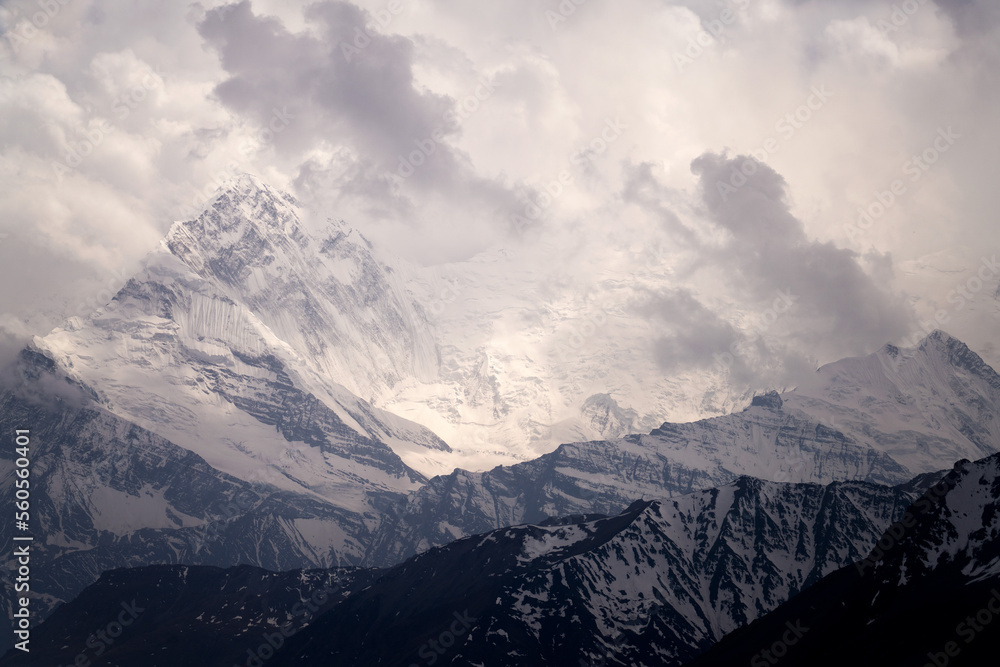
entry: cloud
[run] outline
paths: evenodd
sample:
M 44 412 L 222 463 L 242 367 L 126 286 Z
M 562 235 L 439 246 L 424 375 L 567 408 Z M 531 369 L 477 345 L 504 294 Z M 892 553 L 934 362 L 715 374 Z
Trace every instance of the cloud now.
M 215 93 L 226 106 L 254 118 L 260 126 L 267 127 L 275 115 L 288 111 L 291 123 L 272 139 L 279 149 L 300 152 L 318 138 L 353 141 L 354 147 L 387 170 L 394 168 L 396 157 L 413 149 L 414 141 L 429 138 L 436 129 L 447 135 L 457 130 L 455 124 L 444 119 L 452 104 L 446 97 L 416 90 L 412 69 L 413 48 L 409 40 L 396 36 L 386 36 L 368 29 L 369 18 L 357 6 L 344 2 L 326 2 L 311 6 L 305 15 L 318 34 L 289 32 L 278 18 L 254 14 L 249 1 L 209 10 L 199 25 L 200 33 L 219 56 L 228 78 L 215 87 Z M 455 155 L 445 147 L 439 159 L 431 160 L 416 178 L 430 178 L 427 174 L 455 169 Z
M 622 198 L 625 203 L 634 204 L 652 213 L 668 233 L 675 244 L 690 249 L 697 249 L 701 244 L 696 231 L 684 223 L 675 210 L 682 205 L 683 198 L 676 192 L 660 183 L 655 177 L 653 164 L 646 162 L 637 165 L 629 164 L 625 165 L 625 177 Z
M 668 333 L 657 338 L 654 342 L 654 357 L 659 364 L 666 372 L 675 372 L 692 369 L 704 369 L 712 365 L 717 355 L 729 349 L 743 337 L 734 327 L 702 304 L 690 291 L 683 289 L 671 289 L 650 295 L 641 302 L 637 310 L 642 315 L 647 317 L 654 316 L 658 318 L 660 325 L 668 329 Z
M 959 32 L 964 35 L 976 37 L 983 36 L 996 29 L 1000 23 L 1000 7 L 996 3 L 971 0 L 935 0 L 934 4 L 942 10 L 954 23 Z
M 728 157 L 708 152 L 692 162 L 692 170 L 699 177 L 701 192 L 710 220 L 729 234 L 728 240 L 710 252 L 714 260 L 739 294 L 756 302 L 766 302 L 783 293 L 794 295 L 796 328 L 784 331 L 812 349 L 834 347 L 843 354 L 862 353 L 881 343 L 903 337 L 913 323 L 912 315 L 900 297 L 888 291 L 865 272 L 858 253 L 832 244 L 809 239 L 802 223 L 791 214 L 786 196 L 786 181 L 770 167 L 747 156 Z M 882 280 L 891 273 L 891 259 L 879 255 L 876 262 Z
M 14 362 L 18 354 L 30 341 L 30 331 L 26 325 L 14 316 L 4 313 L 0 318 L 0 373 Z
M 36 0 L 12 0 L 0 4 L 0 221 L 1 313 L 17 318 L 34 333 L 43 333 L 103 290 L 110 274 L 137 263 L 175 219 L 191 214 L 234 166 L 292 190 L 323 219 L 344 218 L 380 246 L 422 264 L 442 264 L 505 246 L 524 257 L 516 275 L 538 275 L 537 266 L 574 277 L 565 289 L 589 288 L 621 258 L 663 246 L 661 269 L 643 279 L 644 296 L 661 294 L 724 343 L 725 327 L 677 301 L 685 293 L 737 332 L 736 347 L 752 358 L 790 358 L 812 344 L 821 360 L 879 345 L 910 318 L 895 292 L 905 292 L 924 320 L 954 287 L 948 273 L 927 273 L 928 258 L 944 247 L 968 270 L 996 244 L 993 194 L 1000 45 L 997 3 L 986 0 L 926 1 L 896 26 L 891 5 L 873 0 L 730 2 L 735 18 L 716 40 L 705 29 L 723 10 L 715 0 L 586 2 L 553 29 L 545 11 L 559 11 L 559 1 L 514 0 L 482 7 L 455 0 L 400 4 L 396 13 L 382 0 L 166 4 L 126 0 L 75 0 L 35 27 Z M 704 183 L 731 164 L 721 154 L 748 154 L 778 138 L 764 169 L 726 202 L 709 202 Z M 917 181 L 901 168 L 949 125 L 963 137 Z M 893 179 L 905 180 L 906 194 L 861 235 L 844 232 Z M 778 133 L 775 123 L 800 107 L 814 86 L 827 86 L 835 96 L 790 138 Z M 800 301 L 760 338 L 748 332 L 785 287 L 800 287 Z M 993 330 L 964 311 L 954 313 L 948 329 L 974 345 L 990 339 Z M 591 161 L 573 162 L 613 121 L 628 128 Z M 544 202 L 529 234 L 511 235 L 509 217 Z M 707 358 L 678 324 L 675 353 L 703 362 Z M 53 168 L 81 150 L 89 153 L 66 174 Z M 676 55 L 691 52 L 691 62 L 680 69 Z M 662 345 L 659 357 L 669 365 L 671 344 Z M 551 188 L 564 172 L 570 184 Z
M 659 334 L 654 343 L 654 359 L 668 373 L 692 370 L 726 372 L 735 383 L 778 386 L 793 384 L 815 368 L 815 359 L 861 354 L 906 334 L 915 321 L 903 298 L 888 289 L 894 274 L 891 255 L 873 250 L 863 254 L 810 238 L 803 223 L 790 212 L 787 181 L 772 168 L 747 156 L 734 157 L 708 152 L 695 159 L 690 167 L 699 180 L 694 199 L 661 183 L 658 173 L 648 164 L 628 166 L 623 199 L 641 209 L 666 232 L 672 251 L 669 268 L 675 284 L 667 288 L 643 287 L 636 300 L 640 316 L 656 318 Z
M 413 220 L 427 208 L 446 208 L 452 214 L 463 207 L 477 234 L 490 234 L 482 225 L 487 221 L 505 227 L 508 216 L 520 206 L 514 191 L 496 180 L 478 174 L 469 158 L 450 143 L 460 134 L 462 123 L 503 86 L 504 72 L 481 73 L 461 100 L 420 88 L 415 78 L 417 55 L 413 40 L 401 36 L 381 34 L 378 29 L 379 18 L 348 2 L 328 1 L 310 5 L 303 14 L 310 30 L 292 32 L 276 17 L 256 14 L 248 1 L 209 10 L 199 24 L 199 32 L 217 53 L 228 77 L 214 88 L 215 95 L 229 109 L 254 121 L 278 152 L 296 166 L 295 185 L 308 200 L 321 202 L 333 190 L 340 198 L 325 201 L 331 207 L 356 202 L 367 212 L 378 211 Z M 447 244 L 446 233 L 421 227 L 421 231 Z

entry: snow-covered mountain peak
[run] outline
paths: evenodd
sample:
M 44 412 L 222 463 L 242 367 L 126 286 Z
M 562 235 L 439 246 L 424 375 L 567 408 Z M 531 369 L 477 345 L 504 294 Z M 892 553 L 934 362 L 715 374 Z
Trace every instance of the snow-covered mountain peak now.
M 169 266 L 165 253 L 179 259 L 200 279 L 206 281 L 225 299 L 244 306 L 311 371 L 325 380 L 335 382 L 366 399 L 376 402 L 404 379 L 436 377 L 438 357 L 435 340 L 422 311 L 398 276 L 373 255 L 371 243 L 357 230 L 340 220 L 329 220 L 320 227 L 304 224 L 304 214 L 294 198 L 245 173 L 226 184 L 196 219 L 175 223 L 161 246 L 160 257 L 151 256 L 141 279 L 157 282 L 163 277 L 155 269 Z
M 197 218 L 175 223 L 165 238 L 165 246 L 199 273 L 213 273 L 236 285 L 247 267 L 271 267 L 279 269 L 300 257 L 310 244 L 310 240 L 303 231 L 294 199 L 272 189 L 249 175 L 244 175 L 219 191 Z
M 311 233 L 294 198 L 245 173 L 226 184 L 196 218 L 177 223 L 110 304 L 85 321 L 70 322 L 36 343 L 71 376 L 100 395 L 103 404 L 117 414 L 200 454 L 219 469 L 244 479 L 255 468 L 275 466 L 290 490 L 328 492 L 350 473 L 335 461 L 321 462 L 322 448 L 300 446 L 336 434 L 338 456 L 352 456 L 347 440 L 359 438 L 382 444 L 378 475 L 389 474 L 381 485 L 407 491 L 420 476 L 391 455 L 391 450 L 421 468 L 429 452 L 448 451 L 448 446 L 427 429 L 378 409 L 372 401 L 403 379 L 434 374 L 437 362 L 436 345 L 420 310 L 402 283 L 372 256 L 369 242 L 343 222 L 333 222 Z M 285 410 L 304 409 L 314 401 L 305 421 L 319 418 L 329 422 L 309 432 L 275 431 L 273 424 Z
M 955 345 L 966 346 L 961 341 L 944 331 L 939 329 L 935 329 L 926 336 L 918 343 L 917 347 L 921 349 L 934 347 L 938 349 L 944 349 Z
M 929 357 L 935 357 L 944 361 L 957 370 L 964 371 L 980 378 L 994 387 L 1000 389 L 1000 375 L 977 354 L 970 349 L 965 343 L 941 330 L 936 330 L 922 340 L 916 349 Z
M 794 390 L 781 395 L 787 410 L 802 412 L 867 444 L 876 446 L 915 473 L 950 467 L 954 461 L 962 458 L 976 460 L 1000 450 L 1000 376 L 975 353 L 959 340 L 942 331 L 934 331 L 914 347 L 906 348 L 888 345 L 867 356 L 844 359 L 825 365 Z

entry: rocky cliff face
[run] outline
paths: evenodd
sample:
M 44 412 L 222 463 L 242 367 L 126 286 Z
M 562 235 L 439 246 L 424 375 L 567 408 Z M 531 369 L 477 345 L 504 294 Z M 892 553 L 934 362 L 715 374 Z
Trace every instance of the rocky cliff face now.
M 994 663 L 1000 637 L 993 629 L 1000 603 L 1000 457 L 995 455 L 975 462 L 961 461 L 938 485 L 930 487 L 905 513 L 902 520 L 886 530 L 870 553 L 863 559 L 832 574 L 750 626 L 732 634 L 694 665 L 738 664 L 753 660 L 763 665 L 790 622 L 809 631 L 781 649 L 788 664 L 832 665 L 867 664 L 976 666 Z
M 52 360 L 38 352 L 25 351 L 21 356 L 19 385 L 0 392 L 0 422 L 6 432 L 27 428 L 31 435 L 30 463 L 31 501 L 29 532 L 15 532 L 12 515 L 0 518 L 0 527 L 6 535 L 30 534 L 37 538 L 31 544 L 31 609 L 37 622 L 59 603 L 70 600 L 108 569 L 159 563 L 184 563 L 229 566 L 244 562 L 275 570 L 354 564 L 364 560 L 380 524 L 406 496 L 360 478 L 342 480 L 354 504 L 345 503 L 346 493 L 331 500 L 317 494 L 282 489 L 262 476 L 236 477 L 214 468 L 200 456 L 105 409 L 81 385 L 66 381 Z M 385 445 L 357 436 L 331 444 L 333 431 L 321 431 L 327 424 L 315 417 L 316 426 L 277 423 L 276 428 L 304 430 L 303 440 L 321 451 L 336 451 L 334 447 L 349 448 L 351 471 L 405 468 Z M 2 604 L 7 613 L 14 611 L 12 570 L 5 568 Z M 13 458 L 0 458 L 0 477 L 13 486 Z

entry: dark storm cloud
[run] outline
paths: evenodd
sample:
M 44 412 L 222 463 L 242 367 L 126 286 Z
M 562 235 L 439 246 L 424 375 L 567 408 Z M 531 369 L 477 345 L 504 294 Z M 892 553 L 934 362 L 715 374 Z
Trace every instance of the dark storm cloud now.
M 711 365 L 721 351 L 730 349 L 742 337 L 732 326 L 702 304 L 690 291 L 683 289 L 673 289 L 649 295 L 638 308 L 638 312 L 648 318 L 653 317 L 669 332 L 654 341 L 654 351 L 656 360 L 664 370 L 670 372 L 686 370 L 690 368 L 703 368 Z
M 711 221 L 727 232 L 730 238 L 714 251 L 714 260 L 727 274 L 734 287 L 755 302 L 765 302 L 783 293 L 791 293 L 795 300 L 794 316 L 800 327 L 793 334 L 807 344 L 819 345 L 821 341 L 836 341 L 844 353 L 860 353 L 905 334 L 912 322 L 910 313 L 901 300 L 884 290 L 863 268 L 857 252 L 809 239 L 802 223 L 791 214 L 785 196 L 785 180 L 768 166 L 745 156 L 731 158 L 707 152 L 692 163 L 692 170 L 699 176 L 703 200 Z M 880 256 L 875 263 L 883 278 L 891 269 L 888 257 Z
M 417 89 L 414 78 L 415 47 L 409 38 L 380 34 L 374 17 L 351 3 L 331 1 L 308 6 L 304 16 L 315 32 L 291 33 L 278 18 L 256 15 L 247 1 L 207 11 L 198 29 L 208 44 L 217 51 L 228 78 L 214 89 L 222 104 L 260 124 L 263 133 L 276 118 L 280 129 L 271 139 L 277 149 L 291 156 L 301 155 L 324 140 L 356 151 L 338 186 L 343 193 L 384 200 L 391 191 L 390 174 L 399 175 L 418 190 L 474 199 L 483 207 L 503 214 L 517 205 L 512 193 L 494 182 L 476 175 L 469 159 L 446 142 L 460 131 L 461 115 L 454 98 Z M 304 187 L 316 186 L 324 167 L 311 157 L 300 162 L 297 184 Z M 498 82 L 481 79 L 468 93 L 478 99 L 490 95 Z
M 655 340 L 655 359 L 666 372 L 695 369 L 727 371 L 735 382 L 764 382 L 776 386 L 792 384 L 816 367 L 810 358 L 861 354 L 904 335 L 914 320 L 903 300 L 882 287 L 890 284 L 894 273 L 890 255 L 872 250 L 863 254 L 808 238 L 804 225 L 788 209 L 785 180 L 768 166 L 744 156 L 730 157 L 707 152 L 692 162 L 692 170 L 699 179 L 701 223 L 684 222 L 677 213 L 686 201 L 680 193 L 660 183 L 649 164 L 627 166 L 622 197 L 658 220 L 678 251 L 672 257 L 671 274 L 702 289 L 682 287 L 641 296 L 637 308 L 642 316 L 655 319 L 667 333 Z M 725 296 L 714 305 L 696 297 L 696 292 L 720 296 L 720 289 Z
M 361 9 L 346 2 L 329 2 L 310 6 L 306 15 L 321 33 L 317 36 L 290 33 L 277 18 L 255 15 L 248 1 L 209 11 L 200 25 L 201 35 L 216 49 L 229 78 L 214 89 L 222 103 L 267 127 L 273 117 L 286 111 L 291 117 L 287 130 L 273 137 L 276 144 L 301 149 L 317 135 L 353 136 L 359 145 L 390 164 L 395 155 L 411 150 L 414 141 L 430 136 L 435 129 L 452 132 L 444 118 L 451 105 L 446 97 L 415 91 L 412 70 L 413 46 L 405 39 L 380 35 L 366 27 L 368 19 Z M 361 50 L 353 46 L 358 34 L 365 35 L 357 43 L 366 45 Z
M 995 29 L 1000 22 L 1000 5 L 992 0 L 935 0 L 935 4 L 951 19 L 960 35 L 967 36 L 980 35 Z
M 6 375 L 10 372 L 8 368 L 14 363 L 18 355 L 30 341 L 29 337 L 16 335 L 0 327 L 0 370 L 0 376 Z

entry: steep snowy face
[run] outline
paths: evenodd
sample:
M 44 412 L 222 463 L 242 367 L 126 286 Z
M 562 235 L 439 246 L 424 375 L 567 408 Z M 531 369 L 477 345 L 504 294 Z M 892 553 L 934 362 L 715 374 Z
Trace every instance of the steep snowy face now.
M 1000 450 L 1000 376 L 963 343 L 938 330 L 914 348 L 903 349 L 888 345 L 868 357 L 842 360 L 820 368 L 811 381 L 782 396 L 787 410 L 801 412 L 887 454 L 914 473 L 949 468 L 958 459 L 976 460 Z
M 303 225 L 294 199 L 245 174 L 218 195 L 207 211 L 195 220 L 174 225 L 164 243 L 169 252 L 232 299 L 246 306 L 272 333 L 298 353 L 314 371 L 366 399 L 377 399 L 403 378 L 431 379 L 437 372 L 437 350 L 425 318 L 392 271 L 373 257 L 370 244 L 360 233 L 341 222 L 331 222 L 315 236 Z
M 624 263 L 599 269 L 586 263 L 577 268 L 588 277 L 563 275 L 565 268 L 546 263 L 544 246 L 485 252 L 466 261 L 429 268 L 398 265 L 433 325 L 441 348 L 441 371 L 436 381 L 401 383 L 381 407 L 428 426 L 465 455 L 454 466 L 478 470 L 532 459 L 570 441 L 613 439 L 629 433 L 647 432 L 665 420 L 684 421 L 724 414 L 747 404 L 751 395 L 732 394 L 721 372 L 666 372 L 652 360 L 651 342 L 659 337 L 658 324 L 629 305 L 662 286 L 663 276 L 653 276 L 659 263 Z
M 336 381 L 340 378 L 358 390 L 375 391 L 401 373 L 417 373 L 434 348 L 421 329 L 417 312 L 371 256 L 356 233 L 336 225 L 327 241 L 317 242 L 304 232 L 292 201 L 247 176 L 220 193 L 197 220 L 178 224 L 109 305 L 86 321 L 75 318 L 34 345 L 54 360 L 67 375 L 86 386 L 116 414 L 201 455 L 214 468 L 245 480 L 254 475 L 293 492 L 317 493 L 344 508 L 361 507 L 362 486 L 400 493 L 417 487 L 423 476 L 405 465 L 399 454 L 417 463 L 429 453 L 447 451 L 447 445 L 423 427 L 377 409 Z

